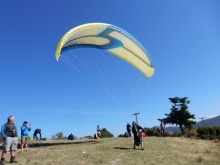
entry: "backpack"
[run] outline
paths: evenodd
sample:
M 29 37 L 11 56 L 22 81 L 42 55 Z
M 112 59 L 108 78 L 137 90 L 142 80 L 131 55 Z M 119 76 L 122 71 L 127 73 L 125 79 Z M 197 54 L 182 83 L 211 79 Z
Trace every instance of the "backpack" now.
M 129 134 L 126 132 L 125 131 L 124 137 L 129 137 Z

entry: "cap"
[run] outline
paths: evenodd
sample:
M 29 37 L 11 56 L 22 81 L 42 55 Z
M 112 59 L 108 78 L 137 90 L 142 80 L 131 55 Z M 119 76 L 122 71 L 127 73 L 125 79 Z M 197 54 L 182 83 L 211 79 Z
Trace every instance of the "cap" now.
M 22 122 L 25 123 L 29 123 L 26 121 Z

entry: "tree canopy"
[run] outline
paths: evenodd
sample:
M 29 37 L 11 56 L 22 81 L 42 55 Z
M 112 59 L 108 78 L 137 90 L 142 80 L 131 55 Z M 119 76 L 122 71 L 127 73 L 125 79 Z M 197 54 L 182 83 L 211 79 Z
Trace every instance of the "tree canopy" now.
M 168 114 L 164 114 L 168 117 L 161 119 L 159 119 L 157 120 L 162 121 L 166 124 L 174 124 L 179 125 L 180 128 L 182 132 L 183 135 L 184 133 L 184 131 L 183 126 L 188 128 L 195 124 L 196 122 L 189 119 L 195 119 L 195 115 L 190 113 L 188 109 L 188 104 L 190 104 L 190 100 L 188 100 L 188 97 L 178 98 L 180 97 L 176 97 L 172 98 L 169 98 L 170 102 L 173 104 L 170 110 L 172 111 Z
M 113 137 L 115 136 L 111 133 L 105 128 L 101 129 L 100 131 L 103 138 L 112 137 Z

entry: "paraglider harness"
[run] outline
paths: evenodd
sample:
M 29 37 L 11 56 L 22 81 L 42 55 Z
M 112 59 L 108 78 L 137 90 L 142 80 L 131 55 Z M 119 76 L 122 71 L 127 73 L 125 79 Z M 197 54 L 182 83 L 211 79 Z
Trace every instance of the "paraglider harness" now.
M 97 131 L 95 135 L 94 136 L 95 139 L 97 139 L 101 138 L 101 132 L 99 126 L 99 124 L 97 127 Z
M 142 138 L 140 134 L 140 132 L 138 128 L 139 126 L 135 124 L 133 124 L 132 128 L 132 132 L 134 135 L 134 142 L 136 146 L 139 146 L 142 142 Z

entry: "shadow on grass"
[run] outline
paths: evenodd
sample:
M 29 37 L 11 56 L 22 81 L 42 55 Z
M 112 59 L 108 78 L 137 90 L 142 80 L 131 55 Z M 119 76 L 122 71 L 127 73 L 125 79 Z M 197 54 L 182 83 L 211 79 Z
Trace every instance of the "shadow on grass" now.
M 29 142 L 29 144 L 30 148 L 39 147 L 55 146 L 60 145 L 65 145 L 80 144 L 87 144 L 85 143 L 90 144 L 97 144 L 101 142 L 94 140 L 90 140 L 88 141 L 76 142 L 72 141 L 74 142 L 49 142 L 51 143 L 44 142 L 40 143 L 40 142 L 35 143 Z M 18 145 L 18 148 L 22 147 L 21 146 L 20 142 Z M 3 146 L 0 146 L 0 150 L 4 149 L 3 148 Z
M 140 148 L 135 148 L 137 149 L 123 147 L 113 147 L 114 149 L 123 150 L 143 150 Z
M 120 147 L 113 147 L 114 149 L 123 150 L 130 150 L 134 148 L 130 148 Z

